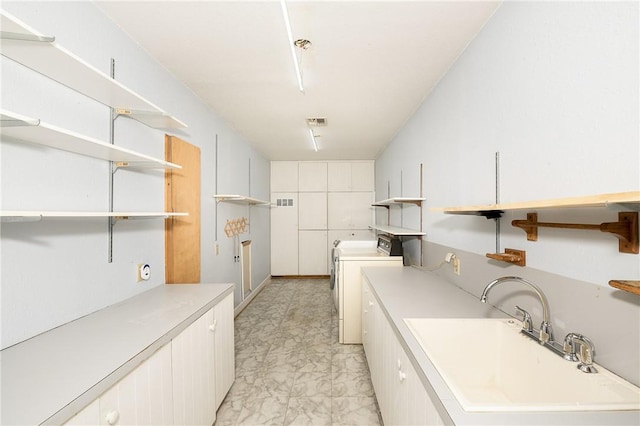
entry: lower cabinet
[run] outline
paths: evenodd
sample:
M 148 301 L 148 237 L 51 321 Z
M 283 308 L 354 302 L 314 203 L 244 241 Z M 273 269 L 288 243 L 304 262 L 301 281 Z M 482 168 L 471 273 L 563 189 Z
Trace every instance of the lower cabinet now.
M 64 424 L 71 425 L 170 425 L 174 423 L 172 397 L 172 360 L 171 345 L 167 344 L 159 350 L 97 399 Z
M 215 368 L 215 408 L 218 409 L 233 384 L 235 377 L 235 355 L 234 332 L 234 305 L 233 294 L 230 294 L 214 307 L 214 318 L 215 328 L 214 332 L 215 342 L 214 350 Z
M 368 282 L 363 279 L 362 301 L 363 305 L 362 316 L 362 333 L 363 345 L 371 374 L 372 381 L 384 423 L 396 425 L 444 425 L 443 420 L 437 411 L 434 404 L 394 332 L 392 327 L 372 292 Z
M 173 379 L 173 399 L 174 423 L 184 425 L 212 425 L 215 420 L 215 354 L 214 350 L 215 338 L 214 334 L 215 326 L 213 309 L 211 309 L 183 331 L 171 341 L 171 348 Z
M 298 245 L 298 273 L 301 275 L 328 275 L 327 268 L 328 264 L 326 247 L 327 247 L 327 230 L 300 230 L 298 236 L 299 240 Z
M 233 293 L 213 307 L 112 387 L 68 421 L 66 425 L 212 425 L 216 418 L 216 411 L 231 387 L 235 378 L 234 343 L 234 318 Z

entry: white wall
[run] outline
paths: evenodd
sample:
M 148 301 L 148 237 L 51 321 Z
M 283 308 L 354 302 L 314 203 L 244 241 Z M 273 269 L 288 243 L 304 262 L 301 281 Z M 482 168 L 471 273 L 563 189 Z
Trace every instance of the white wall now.
M 527 242 L 525 232 L 510 225 L 512 219 L 525 219 L 525 212 L 506 213 L 501 221 L 500 247 L 527 250 L 527 267 L 523 268 L 485 259 L 485 253 L 496 251 L 495 221 L 473 216 L 457 216 L 429 210 L 438 207 L 495 203 L 495 153 L 500 152 L 500 201 L 511 202 L 640 190 L 639 63 L 639 4 L 635 2 L 506 2 L 502 5 L 382 155 L 376 160 L 376 192 L 381 195 L 389 183 L 392 196 L 416 196 L 419 191 L 419 164 L 424 164 L 424 194 L 425 266 L 436 266 L 448 251 L 457 252 L 462 259 L 462 274 L 457 278 L 445 267 L 438 272 L 477 297 L 490 280 L 506 274 L 530 278 L 547 292 L 558 339 L 571 330 L 580 332 L 594 339 L 598 353 L 596 360 L 636 384 L 640 384 L 640 321 L 640 301 L 637 296 L 609 288 L 609 279 L 637 280 L 640 276 L 640 255 L 619 253 L 615 236 L 593 231 L 539 229 L 538 242 Z M 537 219 L 549 222 L 599 223 L 618 220 L 616 208 L 540 210 Z M 489 301 L 513 316 L 516 302 L 526 308 L 539 322 L 541 311 L 536 299 L 520 300 L 526 292 L 516 285 L 505 284 Z M 418 216 L 410 208 L 403 210 L 402 217 L 405 227 L 416 227 Z M 409 244 L 408 255 L 418 264 L 419 244 Z
M 638 61 L 638 4 L 633 2 L 505 2 L 388 148 L 377 160 L 377 194 L 391 182 L 392 196 L 398 195 L 400 174 L 402 170 L 405 196 L 417 195 L 419 163 L 424 163 L 426 207 L 437 207 L 493 203 L 495 199 L 495 152 L 500 152 L 500 190 L 502 202 L 510 202 L 638 190 L 640 186 L 640 171 Z M 539 242 L 527 242 L 523 231 L 509 226 L 512 219 L 525 217 L 523 212 L 506 214 L 502 222 L 502 247 L 526 249 L 530 266 L 605 286 L 612 277 L 636 279 L 640 273 L 639 256 L 618 253 L 616 237 L 594 232 L 539 230 Z M 424 216 L 427 240 L 482 254 L 495 250 L 494 222 L 472 217 L 446 215 L 425 209 Z M 539 213 L 540 221 L 617 221 L 617 212 L 599 209 L 595 211 L 544 211 Z
M 108 246 L 107 219 L 100 221 L 69 220 L 52 222 L 1 224 L 2 348 L 164 283 L 164 221 L 121 221 L 115 225 L 112 263 L 107 262 Z M 115 58 L 117 80 L 186 123 L 189 128 L 171 133 L 201 148 L 202 189 L 201 206 L 202 282 L 240 282 L 240 265 L 233 262 L 232 246 L 222 231 L 226 215 L 217 217 L 214 196 L 217 178 L 219 191 L 248 192 L 248 161 L 252 167 L 252 196 L 268 200 L 269 164 L 192 93 L 134 43 L 89 2 L 2 2 L 2 8 L 42 33 L 55 36 L 59 44 L 103 72 L 109 74 L 110 58 Z M 104 211 L 108 209 L 108 162 L 28 144 L 3 143 L 0 148 L 2 210 L 71 210 Z M 109 137 L 109 108 L 2 57 L 2 108 L 103 140 Z M 163 172 L 139 172 L 120 170 L 115 175 L 114 210 L 162 211 L 164 207 Z M 115 144 L 159 158 L 164 156 L 164 133 L 123 117 L 116 119 Z M 269 211 L 252 212 L 253 268 L 254 282 L 261 283 L 269 274 Z M 152 266 L 151 281 L 136 284 L 135 265 L 145 262 Z M 219 256 L 215 256 L 216 226 L 221 247 Z M 218 137 L 218 164 L 225 166 L 216 171 L 215 143 Z M 241 290 L 236 286 L 236 305 Z M 238 210 L 233 217 L 245 215 Z

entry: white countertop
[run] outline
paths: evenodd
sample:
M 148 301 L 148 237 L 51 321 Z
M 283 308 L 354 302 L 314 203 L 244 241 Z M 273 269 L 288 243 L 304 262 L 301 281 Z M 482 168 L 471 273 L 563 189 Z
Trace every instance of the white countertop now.
M 386 268 L 366 267 L 362 270 L 389 321 L 429 393 L 434 393 L 441 402 L 447 414 L 456 425 L 636 425 L 640 425 L 640 411 L 578 412 L 497 412 L 485 413 L 464 411 L 423 350 L 403 320 L 403 318 L 497 318 L 508 316 L 490 305 L 481 303 L 478 298 L 457 287 L 434 274 L 409 267 L 399 268 Z
M 181 284 L 159 286 L 126 300 L 51 330 L 1 351 L 2 414 L 1 423 L 5 425 L 23 424 L 58 423 L 63 422 L 94 400 L 183 330 L 195 320 L 233 291 L 233 284 Z

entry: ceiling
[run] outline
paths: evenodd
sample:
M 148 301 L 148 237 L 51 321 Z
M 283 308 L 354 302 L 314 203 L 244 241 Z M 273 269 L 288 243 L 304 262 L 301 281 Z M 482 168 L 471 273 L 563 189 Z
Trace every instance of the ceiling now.
M 97 5 L 151 55 L 206 103 L 230 126 L 246 138 L 252 146 L 269 160 L 336 160 L 375 159 L 399 131 L 500 4 L 496 1 L 287 1 L 294 40 L 307 39 L 313 44 L 306 50 L 296 49 L 301 66 L 305 91 L 299 92 L 280 1 L 97 1 Z M 326 118 L 327 126 L 313 128 L 320 150 L 314 151 L 306 120 L 309 116 Z M 188 123 L 189 117 L 177 117 Z

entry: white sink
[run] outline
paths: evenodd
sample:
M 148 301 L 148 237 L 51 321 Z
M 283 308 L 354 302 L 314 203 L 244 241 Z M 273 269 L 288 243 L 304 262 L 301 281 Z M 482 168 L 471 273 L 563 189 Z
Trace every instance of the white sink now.
M 598 410 L 640 410 L 640 389 L 597 364 L 598 373 L 592 374 L 584 373 L 576 368 L 577 363 L 567 361 L 520 333 L 521 322 L 505 319 L 435 319 L 419 318 L 404 320 L 434 365 L 457 399 L 466 411 L 575 411 Z

